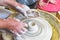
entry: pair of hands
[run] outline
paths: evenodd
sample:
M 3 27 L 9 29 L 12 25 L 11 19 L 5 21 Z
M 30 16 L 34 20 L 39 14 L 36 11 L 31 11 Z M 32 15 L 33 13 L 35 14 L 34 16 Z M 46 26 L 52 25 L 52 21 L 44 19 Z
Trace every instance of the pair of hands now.
M 4 21 L 3 21 L 0 19 L 0 22 L 2 22 L 0 23 L 0 28 L 6 28 L 12 31 L 14 34 L 20 34 L 20 33 L 24 33 L 27 30 L 24 28 L 25 24 L 23 22 L 20 21 L 17 21 L 15 19 L 5 19 L 5 20 L 3 19 Z M 18 6 L 21 7 L 23 9 L 22 11 L 24 11 L 27 10 L 28 6 L 25 6 L 22 4 L 17 3 L 15 0 L 0 0 L 0 5 L 3 5 L 3 6 L 12 6 L 15 7 Z M 21 9 L 18 8 L 21 11 Z M 24 8 L 24 9 L 23 8 Z M 2 23 L 2 24 L 1 24 Z
M 0 29 L 3 28 L 10 30 L 10 31 L 16 35 L 24 34 L 27 30 L 26 27 L 25 29 L 26 24 L 17 19 L 13 19 L 10 18 L 6 19 L 0 19 Z

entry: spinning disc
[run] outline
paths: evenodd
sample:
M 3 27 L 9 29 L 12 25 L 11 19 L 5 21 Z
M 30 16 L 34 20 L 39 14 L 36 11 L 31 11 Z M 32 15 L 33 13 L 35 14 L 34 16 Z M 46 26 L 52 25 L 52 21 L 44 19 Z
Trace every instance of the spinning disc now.
M 52 32 L 53 34 L 52 34 L 52 37 L 51 40 L 59 40 L 60 31 L 59 30 L 60 30 L 60 25 L 59 25 L 60 24 L 56 16 L 54 16 L 54 15 L 47 12 L 45 12 L 41 10 L 31 9 L 30 11 L 35 11 L 36 13 L 39 14 L 39 17 L 43 18 L 43 19 L 47 20 L 51 26 L 52 28 Z M 20 17 L 17 17 L 18 19 L 20 19 Z M 35 18 L 37 18 L 38 19 L 36 16 Z M 38 39 L 37 37 L 36 39 Z M 34 40 L 35 40 L 35 37 Z M 31 17 L 30 17 L 31 18 Z M 33 17 L 32 18 L 33 18 Z M 26 19 L 27 20 L 27 19 Z M 34 19 L 33 20 L 34 20 Z M 40 20 L 40 19 L 39 19 Z M 31 35 L 30 36 L 31 36 Z M 28 37 L 27 37 L 28 38 Z M 31 38 L 31 37 L 30 38 Z M 32 37 L 33 38 L 33 37 Z M 24 39 L 25 40 L 25 39 Z M 32 39 L 31 39 L 32 40 Z M 40 39 L 39 39 L 40 40 Z
M 51 39 L 51 40 L 60 40 L 58 39 L 60 35 L 60 31 L 59 30 L 60 30 L 60 25 L 57 19 L 54 15 L 51 14 L 43 11 L 35 10 L 34 8 L 33 10 L 31 9 L 31 11 L 35 11 L 37 14 L 33 14 L 33 15 L 38 15 L 38 16 L 35 17 L 34 16 L 32 17 L 28 14 L 29 18 L 28 19 L 26 17 L 21 14 L 16 15 L 15 18 L 17 18 L 26 23 L 30 26 L 28 26 L 28 31 L 24 34 L 21 35 L 21 36 L 18 36 L 16 37 L 17 40 L 50 40 Z M 8 11 L 8 10 L 7 15 L 8 13 L 13 13 Z M 5 10 L 5 9 L 1 9 L 1 10 Z M 6 38 L 8 38 L 8 36 Z M 47 22 L 47 21 L 49 21 Z M 6 11 L 5 11 L 6 12 Z M 9 14 L 10 15 L 10 14 Z M 38 14 L 39 14 L 39 15 Z M 51 27 L 52 27 L 52 28 Z M 12 37 L 11 38 L 12 38 Z M 52 37 L 52 38 L 51 38 Z
M 16 39 L 18 40 L 22 39 L 20 40 L 50 40 L 52 36 L 52 29 L 50 24 L 44 19 L 40 17 L 35 17 L 37 18 L 32 17 L 32 18 L 25 19 L 22 21 L 28 24 L 28 31 L 24 34 L 19 37 L 18 35 Z M 32 16 L 27 15 L 30 17 Z M 17 17 L 19 18 L 20 17 L 16 16 Z M 33 15 L 34 15 L 34 14 L 33 13 Z M 21 19 L 22 18 L 20 18 L 20 19 Z
M 27 19 L 23 21 L 25 22 L 29 25 L 28 30 L 25 34 L 21 35 L 23 36 L 22 39 L 23 40 L 50 40 L 52 36 L 52 29 L 49 23 L 45 20 L 41 18 L 34 18 L 30 19 Z M 19 38 L 18 36 L 17 39 Z M 30 25 L 30 23 L 31 23 L 31 24 Z M 33 24 L 32 25 L 32 23 L 33 23 Z M 21 38 L 21 37 L 20 36 L 20 38 Z

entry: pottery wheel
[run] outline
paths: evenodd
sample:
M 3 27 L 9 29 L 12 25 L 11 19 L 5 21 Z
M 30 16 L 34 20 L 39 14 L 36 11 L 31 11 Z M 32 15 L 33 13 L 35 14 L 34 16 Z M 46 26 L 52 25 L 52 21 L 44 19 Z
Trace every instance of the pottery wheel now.
M 28 31 L 26 33 L 19 37 L 17 37 L 17 40 L 21 40 L 19 39 L 24 40 L 50 40 L 52 36 L 52 29 L 50 25 L 47 21 L 42 18 L 38 17 L 40 18 L 36 18 L 26 19 L 22 21 L 26 23 L 30 26 L 28 26 Z

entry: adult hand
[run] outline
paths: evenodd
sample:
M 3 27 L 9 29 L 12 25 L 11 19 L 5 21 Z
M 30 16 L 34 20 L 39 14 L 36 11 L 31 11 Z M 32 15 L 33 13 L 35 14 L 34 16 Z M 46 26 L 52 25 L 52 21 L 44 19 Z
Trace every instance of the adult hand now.
M 4 19 L 6 20 L 0 19 L 0 28 L 5 28 L 9 30 L 13 33 L 17 35 L 20 34 L 25 33 L 27 31 L 25 27 L 24 28 L 25 25 L 26 24 L 20 21 L 15 20 L 17 19 Z

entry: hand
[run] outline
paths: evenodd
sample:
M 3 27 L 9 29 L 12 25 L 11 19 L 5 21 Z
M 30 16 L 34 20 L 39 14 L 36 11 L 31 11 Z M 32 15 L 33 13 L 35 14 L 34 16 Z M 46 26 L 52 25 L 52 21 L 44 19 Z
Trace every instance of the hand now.
M 14 0 L 0 0 L 0 5 L 9 6 L 13 7 L 14 8 L 23 13 L 24 13 L 25 16 L 27 16 L 26 11 L 30 10 L 30 9 L 27 5 L 21 4 L 17 2 Z M 15 4 L 15 5 L 14 6 L 14 4 Z
M 15 19 L 6 19 L 4 20 L 0 19 L 0 28 L 5 28 L 9 30 L 13 33 L 16 34 L 16 35 L 25 33 L 27 31 L 25 27 L 24 28 L 25 24 L 25 23 L 22 22 L 18 20 L 18 21 Z
M 13 33 L 18 34 L 22 34 L 26 32 L 27 30 L 25 27 L 24 29 L 25 23 L 22 22 L 17 19 L 6 19 L 6 20 L 8 24 L 7 28 L 11 30 Z

